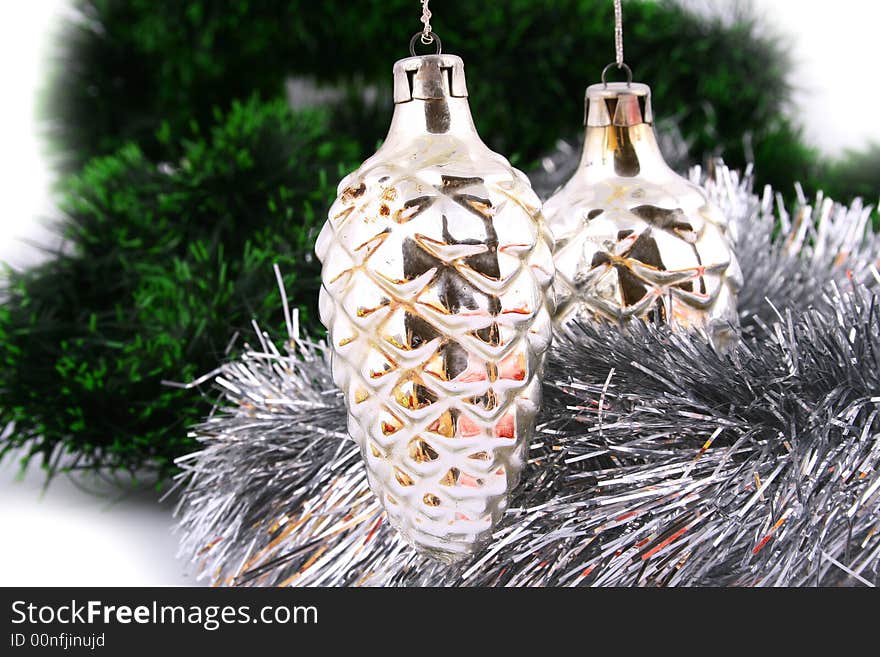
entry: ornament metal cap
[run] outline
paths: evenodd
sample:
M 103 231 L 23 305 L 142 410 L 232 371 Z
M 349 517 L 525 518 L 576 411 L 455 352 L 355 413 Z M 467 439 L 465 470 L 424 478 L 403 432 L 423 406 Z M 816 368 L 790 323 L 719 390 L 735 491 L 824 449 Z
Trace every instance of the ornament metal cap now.
M 438 100 L 453 97 L 467 97 L 463 60 L 454 54 L 434 54 L 410 57 L 397 61 L 393 68 L 394 90 L 394 104 L 409 102 L 416 99 L 427 100 Z
M 653 124 L 653 114 L 651 104 L 651 91 L 649 86 L 641 83 L 621 82 L 612 82 L 591 85 L 586 90 L 585 101 L 584 125 L 591 127 L 605 127 L 610 126 L 625 127 L 643 124 Z

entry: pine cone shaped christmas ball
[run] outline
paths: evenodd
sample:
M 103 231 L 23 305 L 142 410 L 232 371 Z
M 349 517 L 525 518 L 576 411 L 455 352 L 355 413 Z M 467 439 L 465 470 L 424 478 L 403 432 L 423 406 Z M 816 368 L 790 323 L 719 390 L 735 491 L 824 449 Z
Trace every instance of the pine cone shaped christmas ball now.
M 389 134 L 381 149 L 341 182 L 338 196 L 315 246 L 323 267 L 319 309 L 333 349 L 333 376 L 346 398 L 351 436 L 359 444 L 371 487 L 387 512 L 388 520 L 411 545 L 441 560 L 454 561 L 472 553 L 490 538 L 523 466 L 540 402 L 542 363 L 552 335 L 552 242 L 541 216 L 539 202 L 526 177 L 480 141 L 470 116 L 462 60 L 447 54 L 402 59 L 394 66 L 395 110 Z
M 544 204 L 544 214 L 555 238 L 556 294 L 556 321 L 563 325 L 578 317 L 620 322 L 634 318 L 656 319 L 681 328 L 704 330 L 720 349 L 735 340 L 738 321 L 735 298 L 742 283 L 742 275 L 728 235 L 726 219 L 700 188 L 671 171 L 661 156 L 654 132 L 649 87 L 643 84 L 611 83 L 589 86 L 586 101 L 586 137 L 581 160 L 574 176 Z

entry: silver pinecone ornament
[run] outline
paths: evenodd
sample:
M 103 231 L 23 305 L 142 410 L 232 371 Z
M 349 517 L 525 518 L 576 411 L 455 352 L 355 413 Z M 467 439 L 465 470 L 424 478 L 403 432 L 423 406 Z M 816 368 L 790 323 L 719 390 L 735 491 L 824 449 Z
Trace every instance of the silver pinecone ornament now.
M 721 211 L 710 203 L 702 190 L 671 170 L 662 158 L 653 128 L 650 87 L 636 83 L 605 83 L 590 86 L 586 91 L 585 144 L 579 165 L 573 177 L 544 204 L 544 214 L 556 240 L 554 255 L 557 274 L 554 286 L 557 301 L 556 320 L 563 325 L 578 316 L 619 322 L 633 318 L 659 319 L 677 327 L 704 330 L 720 349 L 735 339 L 737 323 L 736 296 L 743 279 L 727 233 L 727 222 Z
M 371 488 L 383 504 L 390 522 L 413 547 L 443 561 L 455 561 L 472 553 L 489 538 L 520 475 L 540 402 L 542 363 L 552 334 L 552 240 L 542 221 L 539 201 L 525 176 L 481 142 L 470 115 L 462 59 L 440 54 L 406 58 L 394 64 L 394 115 L 388 136 L 380 150 L 340 183 L 338 197 L 317 240 L 316 251 L 323 265 L 320 310 L 333 349 L 333 376 L 346 398 L 349 433 L 360 446 Z

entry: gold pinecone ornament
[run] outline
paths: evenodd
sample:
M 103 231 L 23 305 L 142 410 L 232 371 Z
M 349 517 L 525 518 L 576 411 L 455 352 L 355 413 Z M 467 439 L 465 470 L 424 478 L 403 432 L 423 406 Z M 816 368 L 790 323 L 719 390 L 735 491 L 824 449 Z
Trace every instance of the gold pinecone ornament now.
M 556 294 L 557 308 L 555 318 L 561 325 L 580 317 L 620 322 L 634 318 L 660 319 L 676 327 L 704 330 L 720 349 L 735 339 L 738 322 L 735 300 L 743 279 L 728 236 L 726 219 L 699 187 L 676 174 L 662 158 L 653 128 L 650 87 L 636 83 L 608 83 L 589 86 L 586 93 L 585 142 L 579 166 L 572 178 L 544 204 L 544 214 L 555 238 Z
M 338 197 L 317 240 L 316 251 L 323 265 L 320 310 L 333 351 L 333 376 L 346 397 L 350 435 L 359 444 L 371 486 L 397 530 L 415 548 L 443 561 L 455 561 L 472 553 L 487 541 L 506 508 L 509 493 L 518 482 L 540 403 L 542 363 L 552 335 L 552 240 L 542 221 L 539 202 L 526 177 L 481 142 L 470 115 L 462 60 L 454 55 L 437 55 L 406 58 L 394 64 L 394 115 L 388 136 L 380 150 L 340 183 Z

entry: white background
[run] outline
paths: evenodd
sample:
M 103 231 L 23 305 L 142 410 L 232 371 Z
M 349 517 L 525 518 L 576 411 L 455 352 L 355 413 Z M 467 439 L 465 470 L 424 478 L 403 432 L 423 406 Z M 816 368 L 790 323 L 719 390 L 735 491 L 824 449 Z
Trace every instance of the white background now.
M 0 467 L 0 585 L 121 585 L 194 583 L 185 573 L 187 565 L 175 559 L 176 545 L 168 504 L 159 505 L 151 492 L 100 496 L 81 490 L 67 479 L 59 478 L 43 492 L 43 473 L 33 468 L 22 477 L 15 459 L 7 459 Z M 831 155 L 879 138 L 877 113 L 880 109 L 880 82 L 877 75 L 877 36 L 879 12 L 875 0 L 837 0 L 831 3 L 806 0 L 755 0 L 754 5 L 766 18 L 769 31 L 788 37 L 796 60 L 797 109 L 811 141 Z M 49 194 L 52 176 L 43 157 L 38 125 L 34 116 L 36 95 L 43 78 L 43 60 L 52 41 L 52 27 L 69 6 L 66 0 L 3 1 L 0 7 L 0 82 L 3 93 L 0 102 L 0 259 L 18 265 L 34 262 L 41 252 L 21 239 L 50 243 L 52 233 L 40 226 L 53 218 Z M 708 11 L 729 9 L 733 2 L 726 0 L 686 0 L 688 4 Z M 435 25 L 442 24 L 442 7 L 435 11 Z

